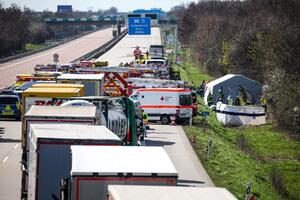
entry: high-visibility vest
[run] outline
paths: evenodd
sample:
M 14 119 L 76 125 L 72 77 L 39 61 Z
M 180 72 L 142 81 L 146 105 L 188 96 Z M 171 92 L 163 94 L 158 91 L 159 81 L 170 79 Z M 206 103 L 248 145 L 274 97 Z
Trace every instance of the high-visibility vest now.
M 143 121 L 145 125 L 148 125 L 148 114 L 144 112 L 142 114 Z

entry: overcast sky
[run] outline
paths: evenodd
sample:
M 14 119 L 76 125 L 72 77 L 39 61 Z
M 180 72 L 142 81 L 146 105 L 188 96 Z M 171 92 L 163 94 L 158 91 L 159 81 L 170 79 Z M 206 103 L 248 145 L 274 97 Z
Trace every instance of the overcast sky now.
M 189 3 L 197 0 L 0 0 L 6 8 L 12 3 L 15 3 L 21 7 L 25 6 L 37 11 L 47 10 L 56 11 L 57 5 L 72 5 L 74 10 L 80 10 L 85 11 L 89 9 L 96 11 L 99 9 L 105 10 L 113 6 L 117 7 L 119 11 L 131 11 L 135 9 L 144 9 L 157 8 L 161 8 L 165 11 L 169 11 L 173 7 L 180 4 L 185 3 Z

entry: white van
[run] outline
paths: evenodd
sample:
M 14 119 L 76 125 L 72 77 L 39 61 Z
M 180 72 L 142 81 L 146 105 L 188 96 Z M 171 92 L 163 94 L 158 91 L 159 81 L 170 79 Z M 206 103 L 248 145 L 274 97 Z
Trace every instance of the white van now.
M 148 115 L 150 121 L 156 121 L 160 120 L 164 124 L 170 124 L 170 117 L 174 115 L 176 116 L 176 120 L 189 120 L 192 116 L 192 103 L 191 92 L 189 89 L 181 88 L 142 88 L 135 91 L 130 97 L 131 99 L 140 101 L 141 107 Z
M 151 60 L 147 60 L 145 61 L 145 65 L 153 65 L 166 66 L 167 63 L 166 60 L 162 59 L 149 59 Z

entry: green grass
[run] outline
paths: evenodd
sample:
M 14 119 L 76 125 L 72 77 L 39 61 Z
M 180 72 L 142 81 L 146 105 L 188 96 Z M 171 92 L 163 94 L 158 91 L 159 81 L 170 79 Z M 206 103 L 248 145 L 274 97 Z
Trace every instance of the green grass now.
M 203 99 L 199 98 L 199 109 L 202 111 L 210 111 L 210 115 L 208 118 L 206 131 L 204 132 L 202 127 L 203 123 L 203 118 L 198 116 L 194 120 L 194 126 L 185 126 L 184 129 L 190 140 L 196 135 L 197 141 L 194 149 L 202 163 L 205 167 L 216 186 L 228 188 L 238 199 L 245 199 L 245 186 L 248 179 L 251 183 L 251 192 L 255 194 L 255 199 L 264 200 L 277 200 L 284 199 L 293 200 L 300 199 L 300 147 L 299 142 L 289 138 L 287 133 L 275 130 L 272 124 L 269 124 L 255 127 L 251 126 L 245 126 L 233 128 L 222 126 L 218 121 L 214 112 L 202 104 Z M 204 74 L 189 61 L 186 61 L 185 66 L 176 66 L 177 70 L 180 70 L 181 78 L 184 80 L 193 81 L 198 84 L 202 80 L 210 80 L 213 78 Z M 279 172 L 277 177 L 281 176 L 284 190 L 288 195 L 283 197 L 276 192 L 271 180 L 271 172 L 275 167 Z M 206 156 L 206 148 L 209 139 L 213 139 L 212 152 L 209 161 Z
M 189 52 L 187 49 L 187 56 L 183 56 L 181 51 L 180 53 L 179 51 L 179 55 L 182 59 L 182 57 L 186 57 L 185 61 L 183 61 L 178 65 L 175 64 L 173 67 L 175 71 L 180 71 L 180 75 L 182 80 L 191 82 L 192 80 L 196 86 L 200 86 L 198 85 L 204 80 L 206 81 L 211 80 L 214 78 L 212 77 L 207 74 L 203 73 L 200 69 L 195 67 L 190 59 L 187 59 L 189 54 Z
M 38 44 L 26 43 L 25 48 L 27 51 L 34 51 L 47 47 L 47 45 L 45 44 Z

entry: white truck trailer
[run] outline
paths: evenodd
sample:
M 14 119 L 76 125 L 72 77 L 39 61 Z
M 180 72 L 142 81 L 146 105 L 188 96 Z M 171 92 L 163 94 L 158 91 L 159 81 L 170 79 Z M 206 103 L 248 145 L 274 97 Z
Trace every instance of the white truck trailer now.
M 36 200 L 57 199 L 60 195 L 60 180 L 69 177 L 71 169 L 71 154 L 70 145 L 76 145 L 89 146 L 93 145 L 97 146 L 108 145 L 120 145 L 121 141 L 118 137 L 104 126 L 98 126 L 74 124 L 32 124 L 30 133 L 31 137 L 30 144 L 29 166 L 28 175 L 29 179 L 28 186 L 28 200 Z M 84 164 L 89 165 L 89 162 Z
M 104 94 L 104 74 L 63 74 L 59 76 L 58 76 L 56 80 L 57 80 L 57 83 L 69 83 L 80 84 L 84 85 L 84 96 L 103 96 Z
M 28 162 L 30 142 L 30 124 L 56 124 L 56 126 L 60 126 L 59 124 L 67 123 L 72 124 L 82 124 L 97 125 L 99 120 L 98 117 L 96 106 L 84 106 L 86 107 L 80 106 L 69 107 L 53 106 L 37 106 L 33 105 L 25 115 L 24 120 L 24 127 L 23 134 L 25 145 L 23 149 L 22 158 L 22 194 L 26 195 L 27 191 L 25 191 L 28 180 L 27 174 L 28 168 Z
M 75 106 L 71 107 L 57 106 L 37 106 L 33 105 L 25 115 L 24 122 L 25 130 L 24 137 L 26 138 L 26 142 L 27 146 L 26 150 L 29 150 L 29 145 L 30 137 L 29 139 L 30 124 L 39 124 L 44 123 L 42 124 L 61 123 L 67 123 L 86 124 L 95 125 L 99 124 L 99 117 L 97 111 L 97 106 Z
M 129 97 L 135 101 L 140 101 L 141 107 L 149 116 L 149 120 L 156 121 L 160 120 L 164 124 L 170 124 L 170 117 L 174 115 L 176 118 L 176 120 L 189 121 L 192 116 L 192 110 L 193 108 L 192 103 L 191 92 L 189 89 L 181 88 L 141 88 L 143 89 L 138 89 Z
M 211 187 L 186 187 L 178 186 L 174 187 L 166 186 L 149 186 L 117 185 L 109 185 L 108 188 L 109 195 L 108 199 L 111 200 L 171 200 L 236 200 L 238 199 L 225 188 Z
M 108 189 L 108 185 L 112 184 L 139 185 L 166 185 L 173 186 L 177 184 L 177 180 L 178 174 L 170 158 L 162 147 L 145 147 L 123 146 L 116 146 L 112 147 L 108 146 L 103 146 L 99 147 L 93 146 L 71 146 L 72 156 L 72 164 L 71 177 L 69 181 L 71 193 L 66 199 L 79 200 L 107 200 Z

